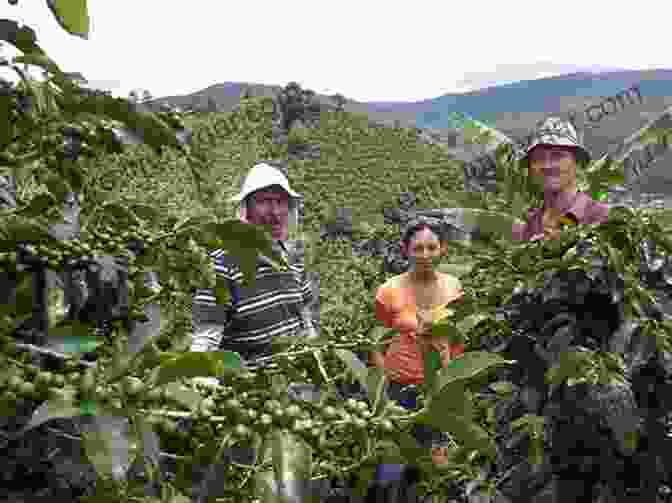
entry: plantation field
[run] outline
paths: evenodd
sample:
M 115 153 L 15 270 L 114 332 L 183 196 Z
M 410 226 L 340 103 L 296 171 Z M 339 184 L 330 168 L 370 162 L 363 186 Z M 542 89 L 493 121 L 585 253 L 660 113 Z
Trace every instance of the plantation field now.
M 141 264 L 158 272 L 166 291 L 153 299 L 161 305 L 160 336 L 149 335 L 155 328 L 139 330 L 154 340 L 142 350 L 142 363 L 121 386 L 104 382 L 97 389 L 90 371 L 75 373 L 67 379 L 78 389 L 80 405 L 90 399 L 93 388 L 103 393 L 100 404 L 117 403 L 124 396 L 123 415 L 160 406 L 181 410 L 153 411 L 151 425 L 160 433 L 162 450 L 187 456 L 186 464 L 204 456 L 207 464 L 213 455 L 207 443 L 227 433 L 244 442 L 254 435 L 288 441 L 275 435 L 290 429 L 314 447 L 321 478 L 328 472 L 359 472 L 359 462 L 366 465 L 362 480 L 370 479 L 387 435 L 396 435 L 405 425 L 394 406 L 374 394 L 384 380 L 375 368 L 363 377 L 341 345 L 352 348 L 372 343 L 382 330 L 374 315 L 374 292 L 387 278 L 382 257 L 360 258 L 353 253 L 350 242 L 321 239 L 322 224 L 332 220 L 337 207 L 352 209 L 356 238 L 377 237 L 392 241 L 400 239 L 398 226 L 384 223 L 382 208 L 397 206 L 400 192 L 415 192 L 419 209 L 453 208 L 471 204 L 483 212 L 484 239 L 470 244 L 452 241 L 444 263 L 463 266 L 466 303 L 457 309 L 458 329 L 451 328 L 450 321 L 438 328 L 466 337 L 467 356 L 438 378 L 444 386 L 428 399 L 427 419 L 451 430 L 452 474 L 440 479 L 433 471 L 422 483 L 431 494 L 442 494 L 478 477 L 482 454 L 492 458 L 502 425 L 525 429 L 531 437 L 530 447 L 514 457 L 510 452 L 497 462 L 548 462 L 543 424 L 549 417 L 517 413 L 503 420 L 500 408 L 528 396 L 535 382 L 514 383 L 509 373 L 498 374 L 498 387 L 483 391 L 483 378 L 493 368 L 508 363 L 491 350 L 515 334 L 494 309 L 509 301 L 521 287 L 537 288 L 550 269 L 587 266 L 569 242 L 586 236 L 590 229 L 575 229 L 567 233 L 568 242 L 512 245 L 487 233 L 503 234 L 510 215 L 519 215 L 531 201 L 514 198 L 520 178 L 505 150 L 498 162 L 506 174 L 502 192 L 466 197 L 461 164 L 451 159 L 440 145 L 425 146 L 411 129 L 370 127 L 367 117 L 345 112 L 323 112 L 316 127 L 290 129 L 287 144 L 274 142 L 273 101 L 267 98 L 243 99 L 235 112 L 183 117 L 184 123 L 195 132 L 190 156 L 173 149 L 158 154 L 143 144 L 79 160 L 87 174 L 81 193 L 82 236 L 74 251 L 94 254 L 113 253 L 129 239 L 142 240 L 152 252 Z M 169 387 L 183 376 L 212 375 L 206 355 L 190 355 L 191 291 L 194 277 L 209 276 L 193 234 L 176 232 L 186 221 L 235 219 L 236 207 L 227 200 L 237 192 L 248 169 L 260 160 L 286 161 L 291 186 L 304 196 L 304 220 L 294 237 L 306 240 L 306 269 L 320 274 L 321 348 L 299 349 L 302 359 L 282 369 L 288 379 L 320 380 L 328 374 L 367 381 L 370 404 L 349 400 L 343 412 L 326 405 L 317 411 L 294 407 L 287 416 L 273 403 L 284 382 L 271 374 L 251 375 L 255 385 L 239 374 L 213 395 Z M 645 236 L 669 231 L 670 213 L 659 211 L 634 212 L 618 210 L 613 224 L 599 231 L 598 250 L 626 278 L 628 289 L 623 312 L 645 319 L 640 306 L 653 298 L 635 284 L 637 250 Z M 566 362 L 547 375 L 558 385 L 564 378 L 578 382 L 622 378 L 624 364 L 619 356 L 594 351 L 583 368 Z M 19 361 L 8 395 L 17 400 L 37 393 L 26 383 L 35 367 Z M 121 223 L 102 208 L 113 201 L 122 213 L 124 207 L 138 209 L 142 222 L 117 235 Z M 128 334 L 118 326 L 117 339 L 97 348 L 100 363 L 116 365 Z M 603 180 L 619 179 L 608 165 L 592 167 L 580 179 L 592 191 L 603 190 Z M 37 177 L 20 177 L 18 201 L 38 200 L 46 188 Z M 290 147 L 307 144 L 320 149 L 320 159 L 298 160 L 290 157 Z M 227 491 L 240 477 L 239 495 L 247 491 L 251 474 L 230 466 Z M 661 348 L 670 348 L 669 326 L 647 319 Z M 348 439 L 331 459 L 319 459 L 334 432 Z M 174 484 L 184 494 L 193 495 L 194 483 L 184 472 Z M 197 416 L 192 430 L 180 430 L 178 418 L 190 416 L 186 409 Z M 421 456 L 399 437 L 404 456 Z M 63 254 L 42 246 L 37 253 L 60 259 Z M 487 482 L 493 490 L 507 477 L 491 476 Z M 138 282 L 138 267 L 129 268 L 132 281 Z M 613 431 L 629 434 L 632 422 Z M 194 174 L 197 170 L 202 178 L 197 191 Z M 48 268 L 57 270 L 63 265 L 51 261 Z M 143 303 L 146 292 L 133 297 Z M 663 236 L 663 249 L 672 248 Z M 578 320 L 575 333 L 584 333 Z M 295 355 L 281 357 L 294 362 Z
M 343 113 L 327 113 L 322 117 L 319 129 L 310 129 L 304 141 L 320 146 L 320 160 L 288 161 L 289 180 L 293 188 L 304 195 L 305 213 L 302 230 L 309 245 L 306 268 L 321 274 L 321 305 L 326 308 L 345 291 L 355 295 L 349 297 L 350 307 L 363 319 L 353 325 L 343 320 L 324 320 L 327 329 L 360 330 L 374 322 L 370 305 L 373 297 L 372 288 L 362 288 L 362 281 L 372 286 L 383 282 L 380 260 L 354 258 L 345 243 L 326 242 L 318 240 L 320 225 L 332 217 L 335 207 L 352 208 L 355 226 L 362 224 L 359 234 L 398 239 L 398 227 L 383 223 L 382 210 L 385 206 L 395 206 L 400 192 L 411 191 L 417 194 L 420 208 L 437 208 L 446 206 L 442 194 L 461 190 L 463 182 L 461 165 L 450 159 L 441 147 L 423 145 L 416 141 L 413 130 L 368 127 L 367 117 Z M 226 200 L 238 191 L 243 177 L 253 164 L 262 159 L 284 160 L 287 154 L 268 140 L 272 123 L 258 111 L 263 108 L 263 99 L 256 99 L 242 104 L 239 111 L 225 114 L 213 114 L 205 118 L 190 118 L 184 123 L 196 130 L 205 125 L 225 120 L 235 123 L 234 133 L 228 137 L 213 138 L 207 149 L 213 175 L 208 187 L 210 195 L 206 205 L 198 203 L 188 175 L 178 161 L 162 161 L 147 175 L 131 174 L 117 190 L 135 199 L 163 206 L 166 212 L 184 217 L 210 213 L 233 218 L 236 208 Z M 362 261 L 361 268 L 372 277 L 362 278 L 360 273 L 353 272 L 352 261 Z

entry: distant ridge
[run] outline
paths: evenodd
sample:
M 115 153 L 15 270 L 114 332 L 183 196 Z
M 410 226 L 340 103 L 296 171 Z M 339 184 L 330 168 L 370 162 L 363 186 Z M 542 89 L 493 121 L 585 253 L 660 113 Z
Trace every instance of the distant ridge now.
M 462 112 L 492 126 L 513 138 L 519 138 L 527 134 L 537 121 L 548 115 L 574 110 L 580 112 L 590 105 L 597 104 L 604 98 L 639 84 L 644 100 L 643 105 L 631 105 L 617 114 L 605 118 L 596 129 L 585 133 L 585 142 L 594 155 L 598 156 L 619 144 L 672 104 L 672 69 L 652 69 L 648 70 L 622 70 L 603 72 L 581 71 L 553 77 L 521 81 L 458 94 L 448 94 L 415 102 L 359 102 L 349 99 L 345 105 L 345 111 L 368 114 L 372 121 L 390 125 L 397 121 L 404 125 L 427 129 L 448 130 L 445 117 L 452 112 Z M 272 96 L 281 89 L 281 85 L 274 86 L 236 82 L 227 82 L 213 85 L 189 95 L 158 98 L 156 102 L 166 102 L 184 107 L 205 106 L 211 97 L 220 111 L 230 111 L 236 106 L 243 88 L 249 85 L 254 96 Z M 317 94 L 319 100 L 329 102 L 331 97 Z

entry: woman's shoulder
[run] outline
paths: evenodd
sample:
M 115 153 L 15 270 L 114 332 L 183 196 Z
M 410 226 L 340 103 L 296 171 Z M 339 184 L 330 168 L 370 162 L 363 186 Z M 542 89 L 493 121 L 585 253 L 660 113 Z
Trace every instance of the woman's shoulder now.
M 403 275 L 398 275 L 390 278 L 377 288 L 376 295 L 376 300 L 389 306 L 397 306 L 404 301 L 402 301 L 403 296 L 402 291 L 404 286 L 403 279 Z
M 403 274 L 396 275 L 386 280 L 380 287 L 380 289 L 388 289 L 401 288 L 405 286 L 406 282 L 405 283 L 406 277 L 406 273 L 401 273 Z

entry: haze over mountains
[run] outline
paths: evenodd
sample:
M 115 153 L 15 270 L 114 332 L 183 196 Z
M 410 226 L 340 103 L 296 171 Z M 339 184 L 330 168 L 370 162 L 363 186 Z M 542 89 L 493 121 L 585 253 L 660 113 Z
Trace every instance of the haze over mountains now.
M 403 125 L 442 130 L 447 127 L 447 115 L 452 112 L 462 112 L 489 124 L 511 137 L 519 138 L 529 133 L 537 121 L 551 114 L 568 113 L 573 110 L 580 113 L 588 107 L 638 84 L 644 102 L 629 104 L 616 113 L 604 117 L 597 126 L 584 131 L 584 141 L 595 157 L 615 148 L 624 140 L 672 105 L 672 69 L 653 69 L 646 70 L 586 71 L 495 86 L 459 94 L 448 94 L 416 102 L 359 102 L 349 99 L 345 105 L 345 111 L 368 114 L 371 120 L 391 125 L 398 121 Z M 228 111 L 236 105 L 245 86 L 249 85 L 255 96 L 273 96 L 282 86 L 227 82 L 214 85 L 190 95 L 159 98 L 155 102 L 166 102 L 181 106 L 205 105 L 210 97 L 217 103 L 218 109 Z M 326 102 L 332 102 L 328 96 L 318 94 L 316 98 Z

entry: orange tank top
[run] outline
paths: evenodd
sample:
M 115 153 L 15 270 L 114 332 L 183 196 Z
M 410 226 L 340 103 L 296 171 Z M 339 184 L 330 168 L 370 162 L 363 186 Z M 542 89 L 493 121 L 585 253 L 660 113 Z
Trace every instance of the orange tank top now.
M 413 289 L 406 279 L 406 273 L 394 277 L 389 280 L 378 289 L 376 296 L 376 316 L 387 328 L 395 328 L 400 331 L 400 336 L 390 344 L 384 358 L 385 368 L 396 368 L 401 374 L 400 384 L 421 384 L 424 380 L 424 368 L 422 352 L 417 343 L 417 300 Z M 436 305 L 444 305 L 463 297 L 463 291 L 458 278 L 445 274 L 440 274 L 441 295 L 440 300 Z

